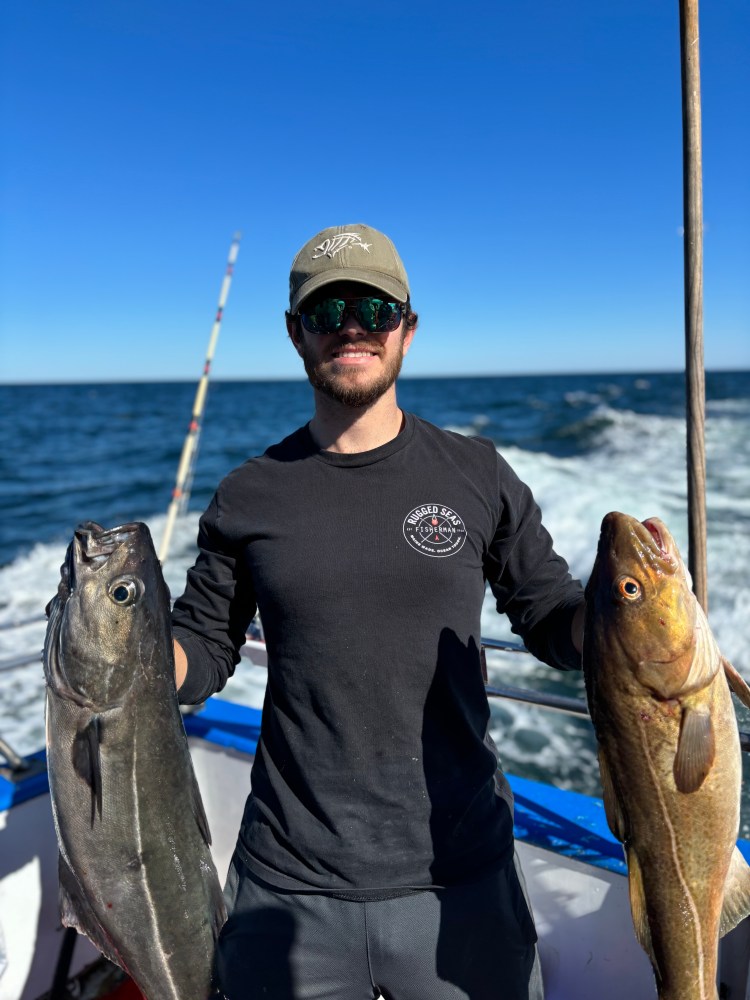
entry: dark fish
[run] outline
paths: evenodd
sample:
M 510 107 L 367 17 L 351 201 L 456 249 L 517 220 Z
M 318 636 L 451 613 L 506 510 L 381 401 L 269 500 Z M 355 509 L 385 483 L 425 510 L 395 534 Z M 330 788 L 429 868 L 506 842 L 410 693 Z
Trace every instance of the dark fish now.
M 135 522 L 107 531 L 90 521 L 76 529 L 64 563 L 57 596 L 50 602 L 44 661 L 47 690 L 47 754 L 52 805 L 60 852 L 60 900 L 62 923 L 83 932 L 104 955 L 124 969 L 149 1000 L 205 1000 L 210 991 L 215 942 L 227 914 L 210 850 L 210 836 L 178 706 L 175 684 L 168 594 L 147 526 Z
M 750 870 L 736 847 L 740 816 L 741 752 L 730 688 L 750 706 L 750 690 L 734 668 L 722 657 L 704 614 L 691 589 L 681 557 L 666 526 L 655 517 L 643 522 L 614 511 L 603 519 L 596 561 L 587 587 L 583 661 L 589 705 L 599 745 L 599 760 L 608 824 L 625 848 L 632 914 L 637 937 L 652 962 L 660 1000 L 715 1000 L 719 938 L 750 912 Z

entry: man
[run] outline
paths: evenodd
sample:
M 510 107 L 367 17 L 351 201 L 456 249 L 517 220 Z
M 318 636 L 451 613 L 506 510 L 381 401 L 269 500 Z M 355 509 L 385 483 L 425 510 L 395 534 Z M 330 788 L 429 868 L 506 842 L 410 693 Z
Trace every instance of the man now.
M 553 548 L 530 492 L 488 442 L 446 432 L 398 409 L 395 381 L 418 326 L 403 265 L 390 239 L 368 226 L 327 228 L 303 246 L 292 264 L 287 330 L 314 388 L 315 412 L 310 423 L 226 477 L 200 522 L 199 557 L 173 613 L 181 700 L 196 703 L 222 687 L 235 667 L 249 620 L 259 608 L 268 648 L 268 684 L 252 785 L 226 887 L 229 917 L 218 946 L 217 973 L 227 1000 L 387 999 L 394 1000 L 527 1000 L 536 934 L 514 866 L 511 799 L 487 731 L 489 716 L 480 660 L 480 615 L 486 582 L 517 632 L 538 657 L 560 668 L 579 668 L 583 592 Z

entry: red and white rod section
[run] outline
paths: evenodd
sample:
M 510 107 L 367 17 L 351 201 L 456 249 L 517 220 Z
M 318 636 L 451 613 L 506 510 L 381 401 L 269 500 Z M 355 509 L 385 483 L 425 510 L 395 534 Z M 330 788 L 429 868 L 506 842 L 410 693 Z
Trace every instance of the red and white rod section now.
M 170 505 L 167 512 L 167 519 L 159 553 L 159 558 L 163 565 L 167 557 L 176 520 L 180 512 L 185 508 L 189 494 L 189 481 L 200 433 L 211 366 L 218 339 L 224 309 L 230 288 L 234 265 L 239 249 L 240 233 L 236 233 L 231 244 L 226 270 L 221 288 L 216 316 L 214 321 L 209 340 L 203 372 L 198 384 L 190 422 L 184 442 Z

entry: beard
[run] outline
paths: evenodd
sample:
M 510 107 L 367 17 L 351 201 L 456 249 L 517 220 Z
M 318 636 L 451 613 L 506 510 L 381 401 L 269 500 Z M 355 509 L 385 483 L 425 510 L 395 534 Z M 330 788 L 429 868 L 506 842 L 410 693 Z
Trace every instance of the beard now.
M 316 362 L 311 356 L 304 342 L 302 354 L 305 370 L 312 386 L 334 401 L 353 408 L 364 407 L 372 404 L 382 397 L 394 384 L 401 370 L 403 359 L 403 335 L 400 349 L 394 353 L 377 378 L 367 383 L 357 384 L 355 372 L 337 372 L 331 369 L 330 363 Z M 372 345 L 361 345 L 372 350 Z

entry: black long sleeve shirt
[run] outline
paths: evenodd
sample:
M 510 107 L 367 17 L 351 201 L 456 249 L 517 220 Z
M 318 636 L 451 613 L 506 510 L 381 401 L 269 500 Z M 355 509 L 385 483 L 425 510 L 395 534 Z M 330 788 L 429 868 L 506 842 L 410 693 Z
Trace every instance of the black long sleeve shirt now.
M 248 623 L 258 607 L 267 644 L 269 673 L 260 740 L 240 840 L 247 864 L 273 885 L 322 891 L 367 893 L 461 882 L 506 861 L 512 852 L 512 817 L 506 800 L 496 789 L 497 756 L 487 734 L 489 711 L 480 668 L 480 617 L 486 583 L 517 633 L 538 658 L 560 668 L 578 668 L 581 662 L 570 640 L 571 619 L 583 592 L 553 548 L 534 498 L 488 440 L 454 435 L 407 413 L 402 433 L 375 451 L 345 455 L 317 450 L 306 427 L 238 468 L 223 481 L 200 523 L 198 558 L 174 611 L 175 636 L 186 651 L 190 668 L 179 697 L 185 702 L 200 701 L 223 686 L 237 662 Z

